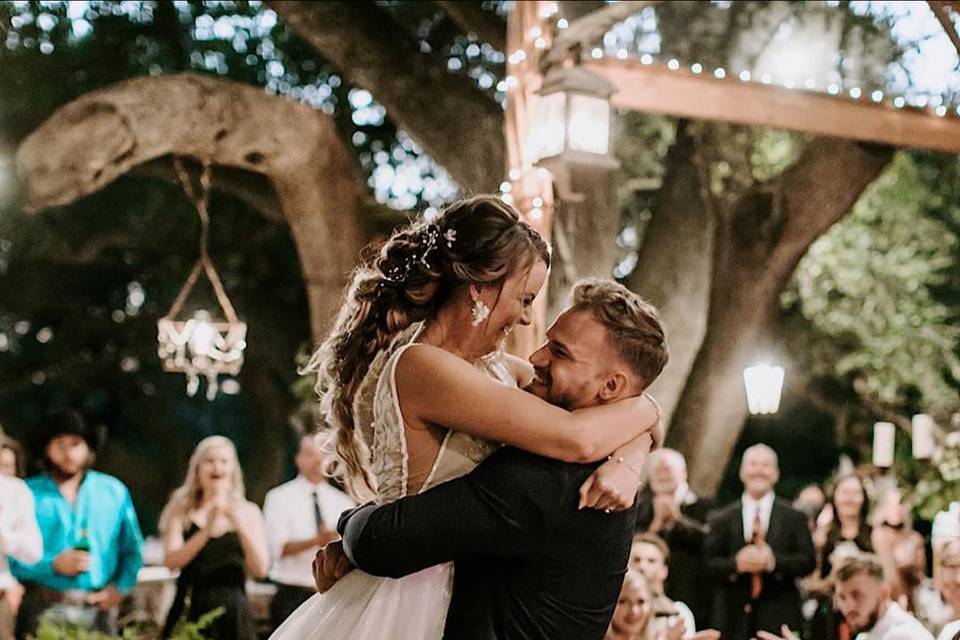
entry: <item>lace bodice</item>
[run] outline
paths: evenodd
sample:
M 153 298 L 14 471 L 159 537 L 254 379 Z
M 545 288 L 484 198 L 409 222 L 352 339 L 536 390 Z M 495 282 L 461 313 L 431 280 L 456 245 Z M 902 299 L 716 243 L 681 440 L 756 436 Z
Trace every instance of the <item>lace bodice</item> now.
M 405 429 L 397 397 L 395 374 L 396 365 L 403 351 L 415 341 L 422 325 L 417 324 L 398 336 L 390 346 L 379 354 L 371 365 L 358 390 L 353 407 L 358 436 L 362 438 L 377 486 L 377 500 L 382 503 L 391 502 L 408 494 L 409 469 L 408 464 L 409 454 L 405 437 Z M 468 473 L 500 445 L 461 432 L 446 430 L 436 459 L 429 474 L 420 491 Z M 517 382 L 499 352 L 493 352 L 473 363 L 480 371 L 501 383 L 516 387 Z

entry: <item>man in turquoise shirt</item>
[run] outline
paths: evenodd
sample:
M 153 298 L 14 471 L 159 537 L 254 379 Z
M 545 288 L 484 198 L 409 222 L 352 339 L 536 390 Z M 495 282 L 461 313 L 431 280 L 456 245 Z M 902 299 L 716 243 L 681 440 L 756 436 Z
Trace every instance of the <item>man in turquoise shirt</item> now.
M 44 555 L 36 564 L 10 563 L 13 575 L 23 583 L 26 589 L 17 622 L 17 638 L 23 638 L 34 633 L 41 618 L 48 618 L 56 622 L 69 622 L 108 634 L 115 634 L 118 607 L 123 596 L 134 588 L 142 560 L 142 536 L 133 504 L 126 486 L 116 478 L 90 469 L 99 440 L 76 411 L 67 411 L 52 417 L 38 443 L 48 472 L 30 478 L 26 481 L 35 498 L 37 520 L 42 534 Z

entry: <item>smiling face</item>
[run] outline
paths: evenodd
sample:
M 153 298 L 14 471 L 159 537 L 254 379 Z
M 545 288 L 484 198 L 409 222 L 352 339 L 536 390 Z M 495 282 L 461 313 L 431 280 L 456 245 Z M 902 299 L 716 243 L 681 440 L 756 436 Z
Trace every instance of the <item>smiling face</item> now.
M 611 627 L 620 635 L 626 637 L 633 637 L 643 630 L 649 617 L 650 607 L 652 596 L 648 587 L 642 577 L 628 577 L 625 581 L 618 599 L 611 622 Z
M 944 546 L 940 561 L 939 584 L 941 593 L 944 600 L 952 608 L 955 613 L 960 612 L 960 541 L 952 540 Z
M 594 406 L 601 403 L 600 394 L 613 363 L 617 363 L 620 357 L 609 343 L 606 329 L 589 311 L 569 310 L 560 315 L 547 332 L 547 342 L 529 358 L 535 369 L 535 377 L 528 390 L 548 402 L 569 410 Z
M 13 449 L 6 447 L 0 447 L 0 475 L 17 476 L 18 472 L 17 465 L 17 459 L 16 454 Z
M 662 552 L 656 545 L 642 541 L 635 541 L 632 546 L 629 562 L 629 568 L 643 575 L 654 593 L 662 593 L 664 584 L 668 574 L 668 568 Z
M 779 468 L 776 456 L 772 451 L 762 447 L 754 447 L 747 450 L 744 455 L 740 471 L 740 478 L 747 494 L 756 499 L 762 498 L 772 489 L 779 479 Z
M 482 326 L 484 333 L 496 342 L 517 325 L 528 326 L 532 321 L 532 304 L 545 283 L 548 270 L 546 265 L 541 259 L 535 259 L 532 264 L 521 266 L 504 280 L 502 287 L 480 287 L 479 298 L 491 309 L 489 318 Z
M 863 487 L 859 479 L 851 476 L 843 479 L 835 486 L 833 501 L 838 516 L 844 519 L 859 519 L 866 498 Z

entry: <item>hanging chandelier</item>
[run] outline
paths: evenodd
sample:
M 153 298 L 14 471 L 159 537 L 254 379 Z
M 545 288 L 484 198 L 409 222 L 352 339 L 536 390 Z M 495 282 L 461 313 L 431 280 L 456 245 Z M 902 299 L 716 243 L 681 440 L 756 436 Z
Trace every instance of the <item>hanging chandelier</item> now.
M 158 354 L 164 371 L 182 373 L 187 377 L 187 395 L 194 396 L 199 389 L 201 376 L 206 379 L 206 398 L 213 401 L 219 390 L 218 375 L 236 376 L 241 370 L 246 342 L 247 324 L 239 320 L 208 254 L 209 222 L 208 204 L 211 173 L 209 162 L 203 161 L 200 182 L 200 195 L 196 193 L 179 157 L 174 157 L 174 165 L 184 192 L 194 205 L 201 223 L 198 259 L 168 312 L 158 322 Z M 209 280 L 221 311 L 216 316 L 204 309 L 197 309 L 191 317 L 182 317 L 181 312 L 201 273 Z

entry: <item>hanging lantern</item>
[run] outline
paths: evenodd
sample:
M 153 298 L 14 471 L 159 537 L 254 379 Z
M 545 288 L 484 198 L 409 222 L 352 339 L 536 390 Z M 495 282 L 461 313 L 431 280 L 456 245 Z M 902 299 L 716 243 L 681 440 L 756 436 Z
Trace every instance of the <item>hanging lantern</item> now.
M 544 79 L 535 107 L 531 130 L 527 140 L 527 157 L 535 163 L 554 158 L 563 161 L 593 165 L 618 166 L 612 154 L 610 141 L 612 120 L 610 98 L 615 87 L 604 78 L 578 66 L 568 68 L 558 67 L 551 68 Z
M 208 254 L 209 216 L 207 208 L 210 179 L 210 166 L 204 162 L 201 178 L 201 196 L 196 197 L 192 184 L 179 159 L 175 158 L 174 163 L 184 190 L 195 206 L 201 221 L 200 256 L 170 309 L 158 322 L 158 353 L 164 371 L 183 373 L 187 376 L 187 394 L 193 397 L 198 391 L 201 377 L 207 378 L 206 398 L 213 401 L 219 389 L 218 375 L 237 375 L 242 368 L 247 325 L 239 320 Z M 187 318 L 180 316 L 184 306 L 201 273 L 209 280 L 222 315 L 216 318 L 203 308 Z
M 876 467 L 886 469 L 892 467 L 894 459 L 896 427 L 892 422 L 875 422 L 873 434 L 873 463 Z
M 775 414 L 779 408 L 784 378 L 784 368 L 777 366 L 772 366 L 768 364 L 758 364 L 744 369 L 743 374 L 747 397 L 748 409 L 752 415 L 764 414 Z

